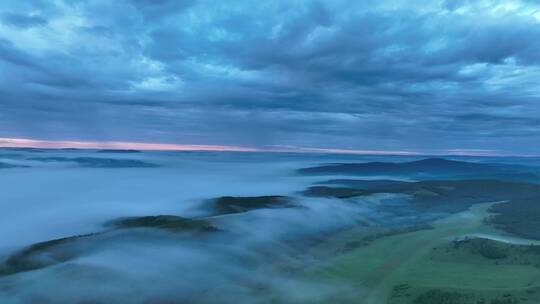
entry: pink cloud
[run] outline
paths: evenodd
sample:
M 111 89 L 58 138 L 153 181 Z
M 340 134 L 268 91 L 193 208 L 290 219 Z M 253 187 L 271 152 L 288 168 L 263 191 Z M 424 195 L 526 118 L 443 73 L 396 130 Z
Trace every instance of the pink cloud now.
M 125 149 L 148 150 L 163 150 L 186 151 L 226 151 L 249 152 L 255 152 L 260 150 L 255 148 L 236 146 L 212 145 L 200 145 L 178 144 L 147 143 L 114 141 L 110 142 L 88 141 L 74 141 L 52 140 L 39 140 L 20 138 L 0 138 L 0 147 L 50 148 L 68 148 L 91 149 Z
M 22 138 L 0 138 L 0 147 L 41 148 L 50 148 L 54 149 L 65 148 L 94 149 L 119 149 L 152 150 L 187 151 L 220 151 L 243 152 L 281 152 L 304 153 L 356 154 L 357 155 L 401 155 L 405 156 L 426 155 L 452 155 L 459 156 L 463 155 L 476 156 L 502 156 L 507 154 L 502 154 L 495 150 L 471 149 L 454 149 L 434 151 L 430 153 L 424 153 L 416 151 L 398 150 L 375 150 L 353 149 L 334 148 L 304 147 L 283 145 L 279 145 L 260 148 L 230 145 L 204 145 L 182 144 L 156 143 L 131 142 L 119 141 L 78 141 L 56 140 L 41 140 Z

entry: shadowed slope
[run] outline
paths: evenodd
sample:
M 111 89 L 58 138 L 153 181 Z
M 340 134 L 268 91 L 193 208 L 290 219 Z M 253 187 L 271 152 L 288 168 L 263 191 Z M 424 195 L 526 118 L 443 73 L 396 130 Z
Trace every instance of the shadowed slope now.
M 350 163 L 332 164 L 314 167 L 298 169 L 298 173 L 309 175 L 332 175 L 332 174 L 373 176 L 380 175 L 405 176 L 410 178 L 423 179 L 435 177 L 440 178 L 480 179 L 489 178 L 506 180 L 527 181 L 538 181 L 540 178 L 537 174 L 522 169 L 515 166 L 499 164 L 488 164 L 450 160 L 438 158 L 429 158 L 416 161 L 396 163 L 386 162 Z

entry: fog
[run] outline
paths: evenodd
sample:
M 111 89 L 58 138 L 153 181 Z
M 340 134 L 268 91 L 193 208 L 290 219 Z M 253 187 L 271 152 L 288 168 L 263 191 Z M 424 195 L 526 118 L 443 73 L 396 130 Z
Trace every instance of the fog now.
M 376 205 L 385 204 L 406 204 L 407 198 L 399 195 L 381 194 L 348 200 L 304 197 L 298 193 L 313 183 L 340 176 L 308 177 L 295 175 L 295 169 L 319 163 L 341 161 L 340 157 L 279 155 L 238 153 L 181 153 L 161 152 L 111 155 L 89 151 L 10 151 L 0 155 L 0 162 L 26 167 L 1 169 L 0 182 L 5 186 L 0 196 L 0 255 L 5 257 L 31 244 L 65 237 L 98 232 L 105 233 L 67 243 L 53 250 L 74 253 L 74 259 L 40 269 L 0 277 L 0 298 L 2 303 L 270 303 L 314 303 L 328 300 L 337 295 L 342 299 L 347 296 L 358 297 L 362 290 L 342 282 L 322 283 L 301 275 L 302 270 L 316 262 L 317 257 L 306 254 L 304 245 L 346 227 L 361 226 L 364 220 L 383 222 L 393 216 L 375 212 Z M 149 229 L 130 229 L 111 231 L 105 224 L 116 218 L 165 214 L 209 219 L 221 229 L 220 233 L 204 234 L 176 233 Z M 235 214 L 211 215 L 208 206 L 213 198 L 224 196 L 258 196 L 263 195 L 287 195 L 295 205 L 289 208 L 261 209 Z M 108 168 L 92 160 L 91 167 L 76 160 L 77 157 L 106 158 L 138 160 L 156 167 Z

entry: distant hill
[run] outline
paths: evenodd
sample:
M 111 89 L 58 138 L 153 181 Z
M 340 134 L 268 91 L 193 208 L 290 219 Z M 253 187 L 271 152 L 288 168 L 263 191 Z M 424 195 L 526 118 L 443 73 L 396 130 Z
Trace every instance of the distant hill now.
M 323 181 L 316 183 L 319 185 L 338 185 L 351 187 L 355 189 L 367 189 L 379 186 L 383 186 L 401 184 L 409 182 L 404 181 L 383 179 L 369 180 L 342 179 L 332 179 L 334 180 Z
M 89 168 L 141 168 L 158 167 L 158 165 L 139 160 L 129 159 L 96 158 L 92 157 L 77 157 L 73 158 L 65 157 L 36 157 L 27 159 L 30 160 L 45 162 L 73 162 L 78 164 L 79 166 Z
M 0 150 L 8 151 L 12 151 L 29 152 L 43 152 L 46 150 L 41 148 L 19 147 L 2 147 L 4 148 L 0 148 Z
M 494 176 L 498 179 L 517 180 L 531 180 L 540 179 L 537 175 L 530 172 L 520 172 L 505 165 L 495 164 L 488 164 L 469 162 L 450 160 L 439 158 L 429 158 L 416 161 L 396 163 L 388 162 L 347 163 L 332 164 L 301 169 L 297 171 L 302 174 L 317 175 L 339 174 L 348 175 L 393 175 L 406 176 L 415 178 L 424 175 L 442 176 L 446 177 L 453 176 L 463 178 Z
M 0 169 L 11 168 L 22 167 L 20 166 L 14 165 L 0 162 Z
M 142 152 L 138 150 L 128 149 L 104 149 L 102 150 L 98 150 L 97 153 L 140 153 Z

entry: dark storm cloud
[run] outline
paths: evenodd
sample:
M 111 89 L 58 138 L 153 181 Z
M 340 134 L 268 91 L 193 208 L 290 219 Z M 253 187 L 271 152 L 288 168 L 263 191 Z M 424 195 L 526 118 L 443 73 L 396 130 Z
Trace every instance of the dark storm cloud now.
M 447 149 L 490 149 L 521 153 L 535 153 L 540 144 L 523 144 L 540 130 L 538 99 L 540 92 L 537 82 L 540 76 L 540 4 L 536 1 L 501 0 L 463 1 L 410 1 L 398 0 L 376 1 L 217 1 L 126 0 L 122 1 L 70 1 L 53 3 L 46 1 L 7 1 L 0 4 L 0 91 L 3 97 L 0 103 L 0 136 L 40 137 L 70 139 L 157 141 L 202 144 L 266 145 L 295 145 L 371 149 L 402 149 L 428 151 Z

